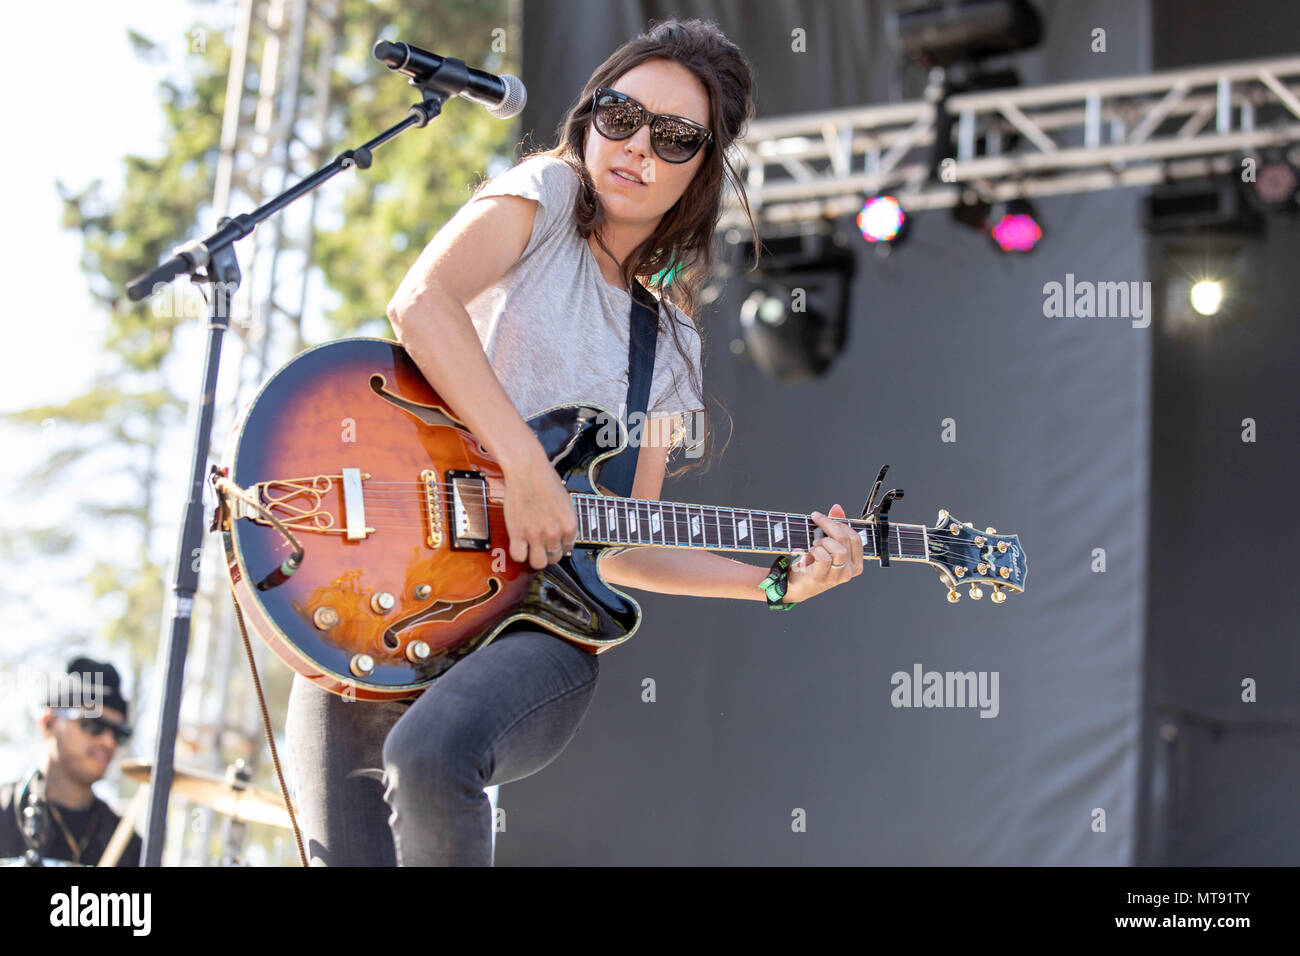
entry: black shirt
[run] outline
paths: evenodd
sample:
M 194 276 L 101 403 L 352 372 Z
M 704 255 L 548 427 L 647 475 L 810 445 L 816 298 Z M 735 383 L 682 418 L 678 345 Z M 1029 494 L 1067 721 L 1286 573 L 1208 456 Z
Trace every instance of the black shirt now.
M 42 857 L 91 865 L 98 863 L 120 820 L 105 802 L 96 797 L 90 808 L 83 810 L 74 810 L 51 801 L 58 816 L 79 846 L 89 836 L 88 841 L 78 859 L 53 814 L 47 811 L 45 815 L 43 844 L 40 849 Z M 14 805 L 15 793 L 21 789 L 22 781 L 0 785 L 0 858 L 21 857 L 28 849 Z M 138 867 L 143 840 L 133 833 L 117 864 L 122 867 Z

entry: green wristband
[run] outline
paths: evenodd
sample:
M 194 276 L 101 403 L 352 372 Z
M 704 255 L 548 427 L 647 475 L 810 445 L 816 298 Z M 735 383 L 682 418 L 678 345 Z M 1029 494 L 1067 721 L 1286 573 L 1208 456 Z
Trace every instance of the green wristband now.
M 774 610 L 787 610 L 794 607 L 798 602 L 782 602 L 788 588 L 788 569 L 791 563 L 791 556 L 783 555 L 776 559 L 768 575 L 761 581 L 759 586 L 763 588 L 767 597 L 769 609 Z

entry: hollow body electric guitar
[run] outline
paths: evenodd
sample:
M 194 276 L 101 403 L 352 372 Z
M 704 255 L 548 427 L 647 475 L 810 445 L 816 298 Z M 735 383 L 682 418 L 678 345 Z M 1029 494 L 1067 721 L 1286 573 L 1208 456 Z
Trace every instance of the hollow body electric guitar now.
M 600 556 L 610 545 L 647 545 L 755 554 L 805 553 L 825 534 L 808 515 L 615 497 L 597 485 L 602 462 L 623 450 L 628 437 L 622 421 L 603 408 L 578 404 L 550 407 L 527 420 L 571 495 L 579 528 L 573 551 L 540 571 L 510 558 L 502 503 L 507 490 L 500 466 L 431 387 L 401 346 L 387 339 L 349 338 L 313 348 L 295 357 L 267 380 L 236 424 L 224 464 L 210 475 L 220 499 L 213 526 L 221 531 L 233 589 L 248 625 L 294 670 L 331 692 L 367 701 L 416 697 L 450 666 L 518 621 L 530 622 L 596 654 L 631 638 L 641 621 L 638 603 L 602 580 Z M 942 511 L 935 526 L 892 523 L 887 514 L 897 489 L 879 497 L 883 468 L 860 520 L 839 519 L 858 533 L 870 561 L 926 563 L 937 569 L 955 602 L 958 584 L 971 583 L 971 598 L 990 585 L 994 602 L 1024 589 L 1027 567 L 1017 536 L 980 532 Z

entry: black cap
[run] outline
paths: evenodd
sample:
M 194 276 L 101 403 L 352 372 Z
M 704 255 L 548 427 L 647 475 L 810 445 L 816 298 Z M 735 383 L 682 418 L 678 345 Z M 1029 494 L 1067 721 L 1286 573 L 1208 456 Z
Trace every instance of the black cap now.
M 46 700 L 46 706 L 67 706 L 72 699 L 90 708 L 107 707 L 121 711 L 125 718 L 128 713 L 128 704 L 121 691 L 121 681 L 119 673 L 112 664 L 78 656 L 71 660 L 67 667 L 68 677 L 59 682 L 59 687 L 50 687 Z

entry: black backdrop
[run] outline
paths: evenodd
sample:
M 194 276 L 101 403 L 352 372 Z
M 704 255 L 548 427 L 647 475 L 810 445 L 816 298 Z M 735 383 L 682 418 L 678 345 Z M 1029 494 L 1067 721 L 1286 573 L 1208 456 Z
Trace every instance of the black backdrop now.
M 1300 362 L 1300 273 L 1294 265 L 1300 234 L 1294 217 L 1271 218 L 1262 236 L 1227 241 L 1238 261 L 1228 278 L 1245 291 L 1245 301 L 1212 331 L 1192 331 L 1164 321 L 1154 342 L 1150 588 L 1148 617 L 1142 861 L 1158 864 L 1295 864 L 1300 858 L 1300 835 L 1292 821 L 1300 777 L 1300 627 L 1291 604 L 1293 559 L 1283 526 L 1294 493 L 1300 426 L 1297 378 Z M 1159 0 L 1153 5 L 1153 64 L 1161 69 L 1300 53 L 1300 11 L 1294 3 L 1264 0 L 1224 7 L 1199 3 L 1194 17 L 1182 2 Z M 1224 239 L 1154 240 L 1147 250 L 1152 276 L 1176 281 L 1190 269 L 1212 261 Z M 1248 705 L 1241 700 L 1243 679 L 1256 681 L 1258 700 Z M 1256 442 L 1242 442 L 1243 420 L 1256 419 Z
M 1215 695 L 1226 703 L 1242 674 L 1295 662 L 1275 653 L 1287 627 L 1266 594 L 1247 590 L 1255 654 L 1241 659 L 1240 593 L 1184 572 L 1194 538 L 1166 533 L 1180 519 L 1213 542 L 1231 486 L 1261 510 L 1296 442 L 1285 448 L 1288 377 L 1256 374 L 1281 361 L 1267 335 L 1295 347 L 1282 292 L 1273 295 L 1264 335 L 1237 349 L 1228 367 L 1210 347 L 1180 386 L 1198 396 L 1246 375 L 1269 439 L 1247 447 L 1254 460 L 1214 472 L 1232 436 L 1203 437 L 1249 413 L 1225 408 L 1216 419 L 1176 414 L 1160 390 L 1176 350 L 1157 324 L 1140 330 L 1121 320 L 1045 318 L 1043 284 L 1073 275 L 1102 282 L 1151 278 L 1135 190 L 1054 198 L 1039 204 L 1047 235 L 1034 255 L 1009 259 L 941 213 L 917 215 L 911 241 L 882 262 L 842 223 L 859 253 L 848 348 L 827 377 L 811 385 L 776 385 L 728 351 L 743 287 L 732 287 L 698 319 L 707 337 L 705 376 L 737 420 L 730 448 L 710 473 L 669 484 L 665 498 L 804 511 L 840 502 L 853 515 L 880 463 L 908 496 L 894 508 L 897 520 L 932 522 L 938 508 L 1021 535 L 1030 563 L 1029 592 L 1002 605 L 947 602 L 928 568 L 871 568 L 852 584 L 781 615 L 755 604 L 635 593 L 647 617 L 633 641 L 603 656 L 599 693 L 578 736 L 551 768 L 500 790 L 508 824 L 497 840 L 498 864 L 1114 864 L 1173 857 L 1185 862 L 1295 859 L 1295 833 L 1281 839 L 1277 788 L 1245 802 L 1246 769 L 1281 737 L 1251 736 L 1249 746 L 1198 745 L 1192 758 L 1142 743 L 1158 733 L 1169 707 L 1193 710 Z M 523 124 L 534 145 L 549 145 L 561 116 L 596 65 L 650 20 L 673 15 L 713 18 L 756 64 L 760 116 L 917 97 L 922 76 L 899 62 L 884 33 L 885 4 L 865 2 L 616 2 L 529 0 L 523 4 L 523 74 L 531 95 Z M 1040 2 L 1048 34 L 1042 48 L 1015 58 L 1026 85 L 1141 73 L 1153 68 L 1153 32 L 1173 15 L 1158 3 Z M 920 664 L 927 670 L 997 672 L 999 715 L 982 720 L 975 710 L 893 708 L 891 675 Z M 1258 571 L 1271 534 L 1259 523 L 1237 540 L 1232 587 Z M 1186 29 L 1213 46 L 1211 30 L 1177 4 Z M 1093 28 L 1107 29 L 1107 53 L 1090 52 Z M 807 53 L 791 51 L 792 29 L 805 30 Z M 941 421 L 956 420 L 957 442 L 941 441 Z M 1223 789 L 1216 776 L 1231 766 L 1237 789 Z M 1106 573 L 1094 572 L 1095 548 L 1106 549 Z M 1185 449 L 1177 468 L 1164 449 Z M 1282 721 L 1287 707 L 1257 712 Z

